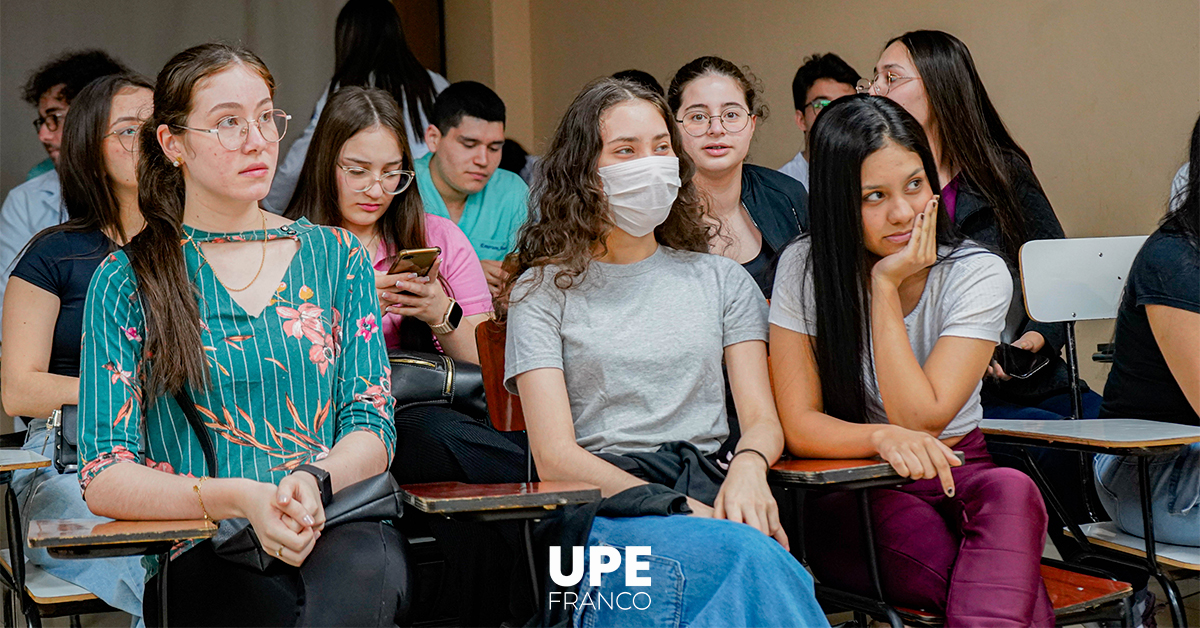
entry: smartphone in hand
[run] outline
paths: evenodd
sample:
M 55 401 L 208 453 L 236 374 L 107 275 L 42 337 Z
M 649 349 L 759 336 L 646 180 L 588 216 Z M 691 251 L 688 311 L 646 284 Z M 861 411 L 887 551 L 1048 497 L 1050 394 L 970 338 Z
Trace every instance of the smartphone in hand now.
M 426 276 L 441 252 L 440 247 L 429 247 L 431 248 L 406 249 L 398 251 L 388 274 L 395 274 L 409 272 L 415 273 L 419 276 Z
M 1001 343 L 994 350 L 993 359 L 998 362 L 1006 374 L 1017 379 L 1027 379 L 1051 362 L 1048 357 L 1005 343 Z

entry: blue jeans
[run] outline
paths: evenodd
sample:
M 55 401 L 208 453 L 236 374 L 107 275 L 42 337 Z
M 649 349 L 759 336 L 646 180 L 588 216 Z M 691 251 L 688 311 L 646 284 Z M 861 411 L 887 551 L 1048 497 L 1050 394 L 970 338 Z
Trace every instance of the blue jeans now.
M 27 560 L 53 575 L 88 590 L 113 607 L 133 616 L 132 627 L 137 628 L 144 626 L 142 618 L 142 602 L 145 574 L 140 557 L 80 559 L 52 559 L 44 549 L 25 548 Z M 46 468 L 14 471 L 11 489 L 19 500 L 24 527 L 33 519 L 96 518 L 84 501 L 76 473 L 60 474 L 51 466 Z M 46 428 L 46 420 L 40 419 L 31 422 L 23 449 L 35 452 L 53 459 L 55 444 L 55 434 Z
M 701 627 L 712 626 L 829 626 L 814 596 L 813 581 L 800 564 L 774 540 L 742 523 L 678 515 L 669 517 L 595 518 L 588 542 L 588 546 L 608 545 L 620 551 L 623 563 L 620 569 L 603 575 L 599 586 L 589 586 L 590 549 L 585 555 L 585 565 L 573 617 L 574 627 L 677 626 Z M 626 586 L 626 546 L 650 546 L 652 555 L 639 558 L 650 565 L 636 575 L 650 578 L 650 586 Z
M 1156 541 L 1179 545 L 1200 546 L 1200 443 L 1193 443 L 1175 453 L 1151 458 L 1149 467 L 1154 534 Z M 1126 532 L 1142 538 L 1144 531 L 1140 498 L 1137 457 L 1099 454 L 1095 458 L 1095 473 L 1101 502 L 1115 523 Z

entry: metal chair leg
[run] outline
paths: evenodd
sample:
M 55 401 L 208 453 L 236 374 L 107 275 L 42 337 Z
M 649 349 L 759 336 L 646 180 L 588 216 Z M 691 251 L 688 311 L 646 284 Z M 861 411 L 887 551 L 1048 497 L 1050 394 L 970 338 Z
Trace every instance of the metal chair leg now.
M 1138 456 L 1139 488 L 1143 519 L 1143 536 L 1145 543 L 1145 551 L 1146 565 L 1149 572 L 1159 583 L 1166 595 L 1172 618 L 1173 625 L 1177 627 L 1186 626 L 1186 617 L 1182 608 L 1181 597 L 1178 588 L 1170 577 L 1164 573 L 1157 561 L 1153 524 L 1152 501 L 1150 490 L 1149 463 L 1149 456 Z
M 160 628 L 165 628 L 169 625 L 167 621 L 168 615 L 168 575 L 170 560 L 170 549 L 160 556 L 159 589 L 159 600 L 158 619 Z
M 532 521 L 527 519 L 523 523 L 523 536 L 528 566 L 530 573 L 531 589 L 534 600 L 534 608 L 540 608 L 542 602 L 534 552 L 533 547 L 531 531 Z
M 860 515 L 863 520 L 863 525 L 869 568 L 869 574 L 872 585 L 877 598 L 883 606 L 886 613 L 888 622 L 892 628 L 904 628 L 903 622 L 899 615 L 891 605 L 886 602 L 883 591 L 876 551 L 871 514 L 871 509 L 868 491 L 861 488 L 858 492 L 859 497 Z

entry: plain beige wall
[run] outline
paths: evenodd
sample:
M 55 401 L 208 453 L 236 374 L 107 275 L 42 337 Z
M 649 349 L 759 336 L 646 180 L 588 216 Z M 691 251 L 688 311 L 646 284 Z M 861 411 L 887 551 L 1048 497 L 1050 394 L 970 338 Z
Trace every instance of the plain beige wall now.
M 635 67 L 652 73 L 666 86 L 674 70 L 695 57 L 712 53 L 749 67 L 760 81 L 773 114 L 760 126 L 749 159 L 754 163 L 778 168 L 799 150 L 803 135 L 795 126 L 790 81 L 804 57 L 816 52 L 835 51 L 866 76 L 888 38 L 919 27 L 953 32 L 969 46 L 991 98 L 1018 141 L 1025 147 L 1069 237 L 1149 234 L 1164 210 L 1170 178 L 1186 157 L 1187 135 L 1200 110 L 1200 4 L 1195 0 L 1120 1 L 1116 0 L 1009 0 L 954 2 L 923 0 L 768 0 L 744 3 L 710 0 L 446 0 L 448 72 L 453 76 L 495 76 L 496 58 L 506 52 L 493 42 L 498 14 L 530 8 L 533 152 L 542 151 L 567 105 L 590 79 Z M 1085 377 L 1099 389 L 1106 373 L 1088 359 L 1095 343 L 1107 341 L 1112 325 L 1103 322 L 1080 324 L 1079 335 Z M 468 35 L 467 23 L 454 20 L 455 12 L 487 25 L 487 38 Z

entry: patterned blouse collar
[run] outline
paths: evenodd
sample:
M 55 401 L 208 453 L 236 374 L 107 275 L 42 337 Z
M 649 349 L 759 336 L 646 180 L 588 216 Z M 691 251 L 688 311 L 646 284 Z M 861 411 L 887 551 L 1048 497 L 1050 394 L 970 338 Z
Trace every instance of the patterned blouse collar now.
M 189 240 L 204 243 L 216 243 L 246 241 L 273 240 L 283 238 L 298 240 L 300 235 L 314 228 L 314 224 L 307 219 L 302 217 L 294 222 L 274 229 L 245 231 L 241 232 L 210 232 L 183 225 L 184 241 Z

